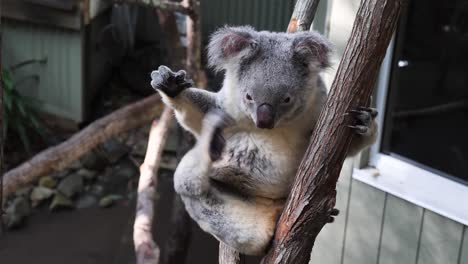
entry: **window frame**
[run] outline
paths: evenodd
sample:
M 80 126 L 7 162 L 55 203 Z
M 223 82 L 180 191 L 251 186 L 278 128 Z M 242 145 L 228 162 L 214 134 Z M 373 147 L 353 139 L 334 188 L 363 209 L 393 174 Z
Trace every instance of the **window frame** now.
M 425 169 L 424 166 L 417 166 L 412 162 L 406 161 L 402 158 L 397 157 L 380 152 L 380 147 L 382 143 L 382 133 L 379 132 L 376 142 L 370 149 L 368 155 L 361 155 L 361 160 L 360 164 L 368 164 L 362 167 L 357 167 L 353 169 L 352 178 L 400 198 L 460 223 L 468 226 L 468 186 L 459 182 L 448 178 L 442 173 L 432 170 Z M 377 82 L 375 96 L 376 107 L 380 113 L 377 120 L 381 132 L 384 128 L 384 118 L 391 75 L 392 60 L 395 44 L 395 37 L 393 37 L 387 50 L 386 55 L 380 69 L 379 77 Z

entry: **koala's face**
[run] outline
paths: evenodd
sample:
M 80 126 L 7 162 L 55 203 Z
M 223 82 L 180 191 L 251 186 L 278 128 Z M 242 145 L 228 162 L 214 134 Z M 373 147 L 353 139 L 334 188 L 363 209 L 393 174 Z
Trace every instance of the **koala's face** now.
M 233 28 L 224 28 L 216 32 L 211 39 L 208 52 L 210 64 L 220 70 L 226 70 L 236 81 L 236 88 L 240 94 L 242 108 L 258 127 L 270 129 L 281 124 L 285 124 L 297 117 L 305 110 L 306 103 L 312 94 L 315 86 L 311 81 L 316 81 L 316 77 L 320 70 L 328 66 L 328 54 L 330 50 L 330 44 L 325 38 L 314 32 L 284 33 L 258 32 L 249 27 L 237 27 Z

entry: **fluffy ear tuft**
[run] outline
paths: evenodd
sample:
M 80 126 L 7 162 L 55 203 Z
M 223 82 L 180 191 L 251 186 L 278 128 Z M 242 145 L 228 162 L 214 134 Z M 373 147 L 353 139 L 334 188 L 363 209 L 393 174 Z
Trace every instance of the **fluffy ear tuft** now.
M 330 60 L 329 56 L 332 50 L 332 45 L 325 37 L 318 33 L 313 31 L 298 32 L 293 42 L 294 53 L 299 59 L 303 60 L 309 64 L 322 69 L 326 68 L 330 66 Z
M 253 35 L 255 34 L 255 30 L 252 27 L 244 26 L 242 27 L 224 27 L 218 30 L 212 34 L 208 47 L 208 61 L 210 66 L 215 68 L 216 70 L 220 70 L 224 69 L 229 60 L 236 57 L 241 54 L 243 54 L 242 51 L 253 48 L 256 43 L 253 39 Z

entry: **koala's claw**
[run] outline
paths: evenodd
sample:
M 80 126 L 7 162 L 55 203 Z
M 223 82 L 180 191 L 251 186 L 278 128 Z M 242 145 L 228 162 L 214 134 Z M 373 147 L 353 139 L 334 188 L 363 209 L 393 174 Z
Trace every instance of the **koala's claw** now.
M 152 82 L 151 80 L 151 85 L 155 90 L 160 90 L 170 97 L 174 97 L 176 96 L 185 89 L 193 86 L 193 81 L 186 78 L 186 72 L 183 70 L 179 70 L 178 72 L 174 72 L 169 68 L 165 66 L 160 66 L 157 71 L 153 71 L 151 74 Z
M 327 223 L 333 223 L 335 221 L 335 217 L 333 216 L 337 216 L 339 214 L 339 210 L 335 208 L 333 209 L 329 212 L 328 220 L 327 218 Z
M 355 110 L 351 110 L 347 112 L 347 114 L 353 116 L 353 117 L 355 121 L 353 125 L 348 125 L 348 127 L 354 130 L 357 134 L 365 136 L 369 135 L 371 131 L 370 127 L 372 122 L 376 117 L 378 113 L 377 109 L 371 108 L 363 107 L 359 107 Z

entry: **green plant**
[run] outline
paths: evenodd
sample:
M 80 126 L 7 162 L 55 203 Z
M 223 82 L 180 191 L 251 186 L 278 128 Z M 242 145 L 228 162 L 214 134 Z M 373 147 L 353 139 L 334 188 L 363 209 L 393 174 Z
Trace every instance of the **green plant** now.
M 9 133 L 16 133 L 19 137 L 25 150 L 29 153 L 31 153 L 31 145 L 30 138 L 28 134 L 31 130 L 37 132 L 40 136 L 45 137 L 47 131 L 44 125 L 37 117 L 37 107 L 40 102 L 36 99 L 22 95 L 17 89 L 18 85 L 29 79 L 34 79 L 37 83 L 39 80 L 39 75 L 31 75 L 17 81 L 14 80 L 14 72 L 19 68 L 34 63 L 43 63 L 45 60 L 29 60 L 18 64 L 7 69 L 2 69 L 2 83 L 4 94 L 4 130 L 7 137 Z

